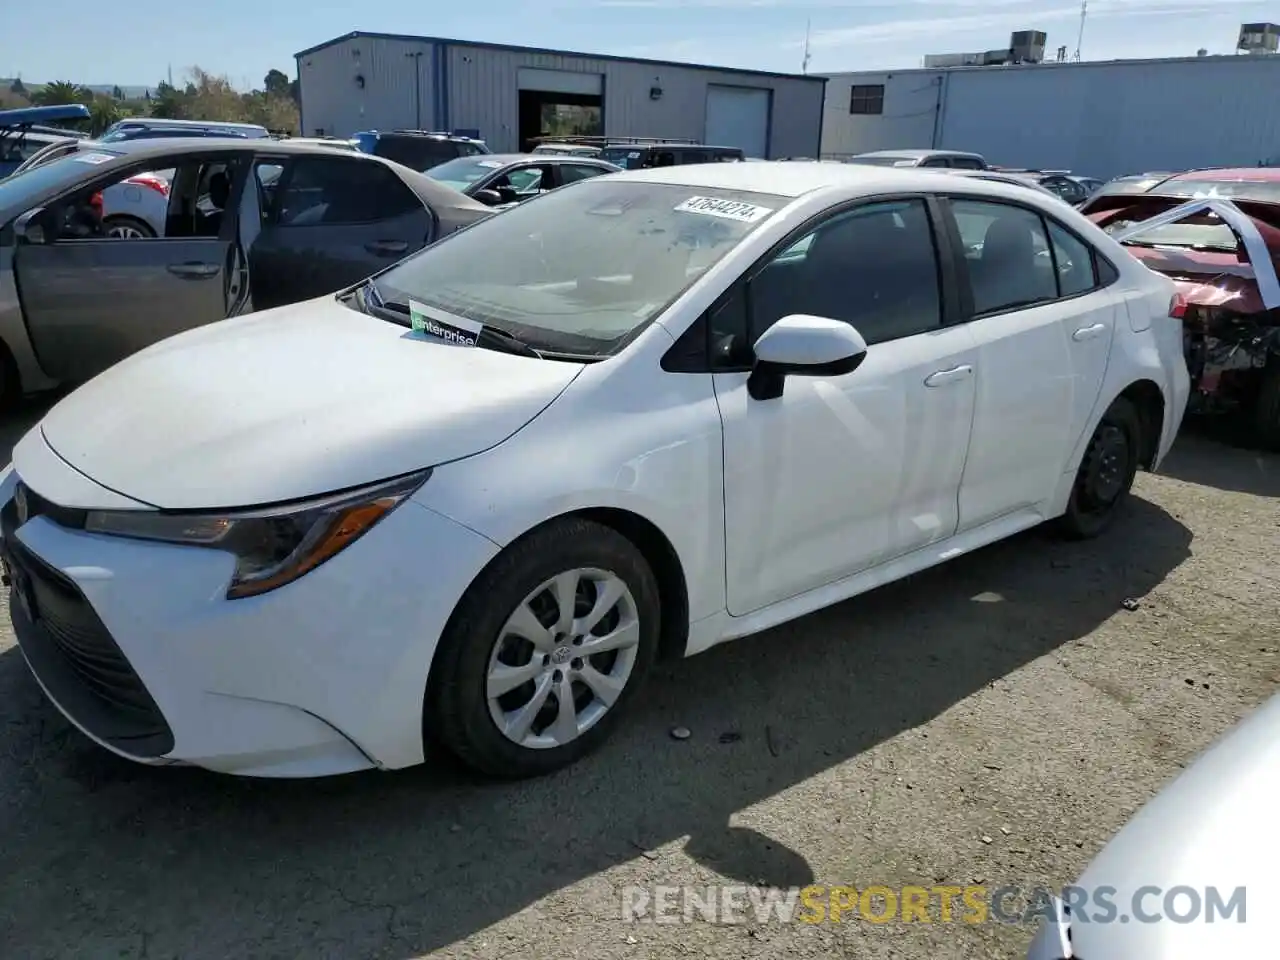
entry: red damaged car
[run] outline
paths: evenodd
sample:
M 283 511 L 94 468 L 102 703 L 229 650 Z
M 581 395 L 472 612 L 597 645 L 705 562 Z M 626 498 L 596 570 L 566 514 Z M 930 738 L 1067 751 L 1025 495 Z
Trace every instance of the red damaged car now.
M 1234 410 L 1249 417 L 1259 441 L 1270 450 L 1280 450 L 1280 281 L 1276 270 L 1280 259 L 1280 168 L 1204 169 L 1152 178 L 1143 192 L 1101 190 L 1081 206 L 1080 211 L 1123 244 L 1148 267 L 1175 280 L 1183 301 L 1184 342 L 1192 387 L 1192 406 L 1203 411 Z

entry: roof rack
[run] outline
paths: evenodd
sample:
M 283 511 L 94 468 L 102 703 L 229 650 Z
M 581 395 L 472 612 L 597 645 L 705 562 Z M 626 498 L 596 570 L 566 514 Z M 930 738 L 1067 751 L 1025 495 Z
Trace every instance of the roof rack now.
M 438 130 L 434 131 L 408 128 L 397 128 L 387 132 L 402 134 L 408 134 L 456 139 L 468 140 L 475 139 L 452 131 L 442 131 Z

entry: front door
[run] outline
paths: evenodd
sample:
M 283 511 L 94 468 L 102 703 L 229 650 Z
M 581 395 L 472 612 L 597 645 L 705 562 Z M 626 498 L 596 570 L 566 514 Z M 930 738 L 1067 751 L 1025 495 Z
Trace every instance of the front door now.
M 1116 298 L 1096 284 L 1089 248 L 1065 230 L 1050 224 L 1039 213 L 1014 204 L 955 199 L 950 205 L 966 253 L 963 265 L 971 293 L 971 327 L 979 355 L 977 403 L 967 465 L 960 493 L 960 531 L 968 530 L 1010 513 L 1041 507 L 1054 494 L 1071 450 L 1088 425 L 1102 386 L 1117 310 Z
M 951 536 L 956 528 L 958 495 L 974 407 L 974 349 L 966 326 L 945 326 L 933 226 L 922 199 L 869 202 L 822 222 L 761 270 L 712 319 L 714 343 L 746 333 L 748 342 L 789 313 L 817 315 L 852 323 L 869 343 L 868 355 L 856 372 L 835 378 L 789 376 L 781 398 L 756 402 L 746 392 L 746 372 L 719 372 L 713 377 L 723 423 L 728 608 L 736 617 L 820 587 Z
M 50 244 L 19 244 L 14 257 L 22 308 L 40 366 L 54 379 L 82 382 L 146 346 L 188 329 L 225 318 L 236 291 L 227 288 L 243 281 L 236 272 L 235 215 L 229 198 L 235 169 L 224 161 L 166 162 L 139 181 L 136 170 L 127 175 L 134 181 L 100 183 L 47 205 L 64 229 Z M 123 217 L 135 227 L 127 232 L 113 228 Z M 214 183 L 216 206 L 204 188 Z
M 253 180 L 259 191 L 264 220 L 248 255 L 255 308 L 261 310 L 328 294 L 354 284 L 425 246 L 432 238 L 433 218 L 420 199 L 385 164 L 362 157 L 324 156 L 273 159 L 263 158 L 256 162 Z

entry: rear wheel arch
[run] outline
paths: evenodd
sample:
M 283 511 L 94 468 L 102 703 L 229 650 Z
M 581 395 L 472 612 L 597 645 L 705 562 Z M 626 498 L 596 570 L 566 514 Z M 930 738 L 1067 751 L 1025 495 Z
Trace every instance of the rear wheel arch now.
M 1133 382 L 1117 395 L 1117 399 L 1122 398 L 1130 402 L 1138 413 L 1141 424 L 1141 446 L 1139 452 L 1139 463 L 1142 468 L 1148 470 L 1152 469 L 1160 449 L 1165 416 L 1166 403 L 1163 391 L 1154 381 L 1145 378 Z

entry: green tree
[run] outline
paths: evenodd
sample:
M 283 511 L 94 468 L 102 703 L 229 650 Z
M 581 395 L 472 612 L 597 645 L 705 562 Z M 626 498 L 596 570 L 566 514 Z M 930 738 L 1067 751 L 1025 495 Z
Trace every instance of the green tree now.
M 117 101 L 121 101 L 125 99 L 124 93 L 119 85 L 113 86 L 111 98 Z
M 186 119 L 187 99 L 184 94 L 166 82 L 161 81 L 156 88 L 154 96 L 150 97 L 151 115 L 158 118 L 169 119 Z
M 276 69 L 272 69 L 264 76 L 264 90 L 266 94 L 272 97 L 286 98 L 290 97 L 290 88 L 291 82 L 285 73 Z
M 65 81 L 57 81 L 46 84 L 32 94 L 31 98 L 34 103 L 44 106 L 85 102 L 82 93 L 83 88 L 76 84 Z
M 117 101 L 108 97 L 97 97 L 90 106 L 90 131 L 93 136 L 101 135 L 105 130 L 121 118 L 121 113 Z

